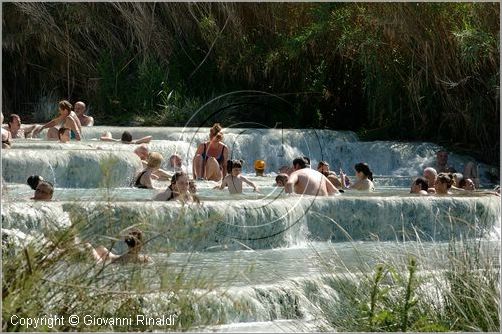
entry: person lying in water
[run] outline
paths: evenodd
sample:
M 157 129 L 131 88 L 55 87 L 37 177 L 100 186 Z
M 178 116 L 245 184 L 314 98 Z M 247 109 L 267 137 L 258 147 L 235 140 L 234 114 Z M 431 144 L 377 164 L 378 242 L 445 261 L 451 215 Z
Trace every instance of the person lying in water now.
M 196 188 L 194 183 L 190 184 L 188 176 L 185 172 L 177 172 L 172 176 L 171 183 L 164 192 L 158 194 L 152 199 L 155 201 L 166 201 L 179 200 L 183 202 L 192 201 L 199 203 L 199 199 L 195 195 Z
M 100 138 L 101 141 L 120 142 L 121 142 L 125 144 L 135 144 L 148 143 L 152 140 L 152 136 L 147 136 L 134 140 L 132 138 L 132 134 L 128 131 L 124 131 L 121 136 L 121 140 L 112 137 L 112 134 L 108 131 L 104 133 L 103 134 Z
M 95 249 L 87 242 L 86 247 L 90 249 L 90 250 L 94 259 L 99 263 L 109 261 L 112 263 L 118 263 L 122 264 L 129 263 L 150 263 L 154 261 L 148 256 L 140 253 L 144 243 L 143 240 L 143 233 L 140 229 L 136 228 L 131 228 L 128 232 L 124 239 L 124 241 L 129 249 L 125 254 L 119 255 L 113 253 L 104 246 L 99 246 Z
M 242 161 L 238 160 L 227 161 L 227 165 L 231 171 L 228 175 L 226 175 L 222 181 L 221 185 L 217 186 L 216 188 L 221 190 L 228 186 L 229 194 L 242 194 L 242 186 L 244 182 L 253 187 L 254 191 L 258 191 L 256 184 L 249 180 L 241 174 L 242 168 Z

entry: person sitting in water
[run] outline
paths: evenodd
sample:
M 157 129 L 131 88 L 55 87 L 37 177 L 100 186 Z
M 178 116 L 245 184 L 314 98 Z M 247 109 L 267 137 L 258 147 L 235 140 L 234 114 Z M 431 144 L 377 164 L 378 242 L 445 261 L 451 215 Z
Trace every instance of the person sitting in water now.
M 11 148 L 11 143 L 12 139 L 10 131 L 6 130 L 8 129 L 1 128 L 2 144 L 2 148 L 5 149 Z M 4 117 L 2 112 L 0 118 L 0 123 L 3 124 Z
M 152 136 L 146 136 L 136 140 L 133 140 L 132 137 L 131 133 L 128 131 L 124 131 L 121 136 L 121 139 L 116 139 L 112 137 L 111 133 L 108 131 L 104 133 L 103 134 L 100 138 L 101 141 L 106 141 L 121 142 L 125 144 L 137 144 L 148 143 L 152 140 Z
M 428 191 L 427 193 L 428 188 L 428 184 L 427 180 L 423 177 L 418 177 L 412 182 L 410 193 L 413 193 L 423 195 L 428 195 Z
M 11 138 L 15 139 L 18 138 L 31 138 L 32 136 L 32 132 L 36 129 L 38 125 L 33 125 L 25 126 L 23 127 L 21 123 L 21 119 L 19 115 L 15 114 L 11 114 L 9 118 L 8 125 L 8 130 L 11 134 Z
M 330 164 L 325 161 L 319 161 L 317 170 L 322 174 L 328 178 L 333 185 L 337 188 L 343 188 L 341 181 L 338 177 L 335 172 L 331 171 L 330 170 L 329 165 Z
M 349 181 L 347 188 L 353 189 L 361 191 L 374 191 L 375 189 L 373 182 L 373 175 L 367 163 L 356 163 L 354 167 L 357 180 L 351 185 Z M 342 184 L 345 184 L 346 180 L 345 179 L 345 174 L 342 174 Z
M 58 103 L 58 107 L 60 115 L 49 122 L 41 126 L 36 128 L 33 132 L 34 136 L 38 135 L 43 129 L 48 128 L 47 137 L 48 140 L 58 140 L 58 131 L 56 125 L 60 124 L 59 128 L 60 127 L 64 127 L 70 129 L 70 138 L 80 141 L 82 132 L 81 125 L 80 121 L 77 116 L 72 110 L 72 106 L 71 103 L 65 100 L 63 100 Z
M 448 166 L 448 152 L 444 150 L 439 150 L 441 151 L 436 152 L 436 168 L 435 168 L 438 173 L 444 172 L 449 173 L 455 173 L 456 171 L 454 167 Z
M 289 175 L 285 173 L 281 173 L 277 175 L 275 179 L 277 188 L 278 187 L 285 187 L 286 184 L 288 180 Z
M 216 122 L 210 130 L 209 141 L 199 144 L 193 159 L 193 175 L 194 179 L 204 179 L 208 180 L 219 181 L 227 175 L 227 162 L 229 153 L 229 149 L 223 142 L 223 134 L 221 125 Z
M 70 140 L 70 129 L 62 127 L 58 130 L 58 134 L 59 142 L 64 143 L 68 143 Z
M 439 173 L 436 180 L 435 184 L 435 188 L 436 194 L 441 195 L 449 195 L 451 194 L 450 189 L 453 184 L 453 177 L 451 173 Z
M 295 171 L 289 176 L 285 186 L 285 193 L 292 193 L 293 191 L 297 194 L 323 196 L 327 196 L 339 193 L 338 189 L 322 174 L 316 170 L 308 168 L 305 160 L 302 156 L 293 160 L 293 167 Z
M 128 250 L 125 254 L 117 255 L 113 253 L 104 246 L 98 246 L 95 250 L 88 242 L 86 245 L 91 251 L 93 258 L 99 263 L 109 261 L 112 263 L 118 263 L 122 264 L 129 263 L 150 263 L 154 261 L 148 256 L 140 254 L 144 243 L 143 240 L 143 233 L 140 229 L 136 228 L 130 228 L 127 234 L 124 238 L 124 242 L 127 244 Z
M 188 175 L 183 172 L 177 172 L 172 176 L 171 183 L 164 192 L 158 194 L 154 196 L 153 200 L 158 201 L 163 201 L 180 200 L 184 202 L 188 201 L 192 201 L 199 202 L 198 198 L 193 194 L 189 190 L 189 184 Z
M 94 125 L 94 121 L 93 117 L 86 115 L 85 116 L 86 107 L 85 103 L 81 101 L 77 101 L 74 105 L 74 110 L 77 115 L 77 116 L 80 121 L 82 126 L 92 126 Z
M 175 153 L 169 158 L 169 164 L 172 171 L 175 172 L 181 171 L 186 172 L 186 168 L 183 165 L 182 159 L 180 155 Z
M 434 168 L 430 167 L 428 167 L 424 169 L 423 173 L 423 177 L 427 180 L 428 184 L 428 193 L 435 193 L 435 184 L 437 177 L 438 173 L 437 172 Z
M 229 194 L 242 194 L 242 186 L 244 182 L 253 187 L 254 191 L 258 191 L 257 186 L 253 182 L 249 180 L 241 174 L 242 168 L 242 161 L 238 160 L 232 160 L 227 163 L 228 168 L 231 169 L 231 173 L 228 174 L 223 180 L 220 186 L 215 187 L 221 190 L 228 186 Z
M 42 181 L 44 181 L 43 177 L 38 175 L 30 175 L 27 180 L 27 184 L 29 185 L 31 189 L 36 190 L 37 187 L 39 182 Z
M 48 201 L 52 200 L 53 195 L 54 191 L 54 187 L 53 187 L 52 183 L 48 182 L 49 181 L 40 180 L 37 185 L 35 190 L 34 195 L 35 196 L 30 199 L 44 201 Z
M 142 163 L 144 169 L 146 169 L 148 164 L 147 160 L 148 160 L 149 151 L 148 147 L 144 144 L 140 144 L 134 149 L 134 153 L 139 157 Z M 160 168 L 156 170 L 151 173 L 157 177 L 159 181 L 166 181 L 171 179 L 172 175 L 163 169 Z
M 158 171 L 163 160 L 163 158 L 161 154 L 157 152 L 152 152 L 148 154 L 147 167 L 143 171 L 139 173 L 135 180 L 134 187 L 139 188 L 150 189 L 154 189 L 152 182 L 152 178 L 157 178 L 154 172 Z
M 255 170 L 256 176 L 264 176 L 265 168 L 266 168 L 266 164 L 264 160 L 255 160 L 254 164 L 254 168 Z

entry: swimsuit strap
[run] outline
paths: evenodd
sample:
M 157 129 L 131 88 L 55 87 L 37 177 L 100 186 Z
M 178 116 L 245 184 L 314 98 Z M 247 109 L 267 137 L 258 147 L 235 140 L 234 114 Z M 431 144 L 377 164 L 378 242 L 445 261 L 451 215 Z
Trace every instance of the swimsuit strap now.
M 225 147 L 226 146 L 222 145 L 222 149 L 220 154 L 218 158 L 217 159 L 218 163 L 221 165 L 223 161 L 224 155 L 223 156 Z
M 171 193 L 168 199 L 166 200 L 169 201 L 171 200 L 174 199 L 174 192 L 171 185 L 167 187 L 171 190 Z
M 146 186 L 144 186 L 144 185 L 140 183 L 140 181 L 142 177 L 146 172 L 146 170 L 145 170 L 141 172 L 138 176 L 135 182 L 134 186 L 138 188 L 146 188 Z

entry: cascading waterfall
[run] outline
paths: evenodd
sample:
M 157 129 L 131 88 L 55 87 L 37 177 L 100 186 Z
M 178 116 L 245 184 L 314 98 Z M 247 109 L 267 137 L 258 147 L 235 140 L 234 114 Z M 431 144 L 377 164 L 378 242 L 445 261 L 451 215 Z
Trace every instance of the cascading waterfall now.
M 409 182 L 427 166 L 432 166 L 440 146 L 430 143 L 413 143 L 382 141 L 360 142 L 354 133 L 324 130 L 256 129 L 227 128 L 224 141 L 231 150 L 231 157 L 245 160 L 244 171 L 260 188 L 260 193 L 253 193 L 246 186 L 243 195 L 235 196 L 213 189 L 215 182 L 198 182 L 200 203 L 151 202 L 156 190 L 129 188 L 131 180 L 142 168 L 141 161 L 133 152 L 135 145 L 95 140 L 105 131 L 110 131 L 115 139 L 125 130 L 131 131 L 134 139 L 152 134 L 154 140 L 147 146 L 165 156 L 162 168 L 169 170 L 168 159 L 172 153 L 181 154 L 188 171 L 192 169 L 191 159 L 199 142 L 207 140 L 209 128 L 131 128 L 98 126 L 84 129 L 83 142 L 66 144 L 36 140 L 15 140 L 12 150 L 2 150 L 2 225 L 9 240 L 27 240 L 74 226 L 80 239 L 110 247 L 117 253 L 125 252 L 125 245 L 110 240 L 132 225 L 140 226 L 147 237 L 147 249 L 157 261 L 174 272 L 190 268 L 196 277 L 212 272 L 221 287 L 208 294 L 206 290 L 196 291 L 203 297 L 193 304 L 196 322 L 201 324 L 209 318 L 211 323 L 235 326 L 246 322 L 269 325 L 271 321 L 301 321 L 310 331 L 330 328 L 319 305 L 329 306 L 335 311 L 343 306 L 339 299 L 339 288 L 325 276 L 316 260 L 320 252 L 308 248 L 312 243 L 328 258 L 342 254 L 348 264 L 356 256 L 352 244 L 371 254 L 377 241 L 384 243 L 385 253 L 401 255 L 404 242 L 423 243 L 432 250 L 453 239 L 500 240 L 501 213 L 499 197 L 485 194 L 467 194 L 460 196 L 417 196 L 409 194 Z M 310 156 L 312 168 L 321 160 L 329 162 L 332 170 L 343 169 L 351 175 L 354 163 L 367 161 L 375 173 L 376 193 L 347 192 L 338 196 L 323 198 L 285 194 L 274 186 L 274 176 L 280 166 L 289 165 L 297 156 Z M 54 200 L 50 202 L 34 202 L 29 199 L 33 192 L 25 183 L 28 175 L 41 175 L 56 185 Z M 140 296 L 145 312 L 158 313 L 168 309 L 168 297 L 160 293 Z M 460 171 L 472 158 L 451 153 L 448 162 Z M 255 177 L 252 168 L 255 159 L 267 160 L 266 177 Z M 478 163 L 482 184 L 489 184 L 483 173 L 491 167 Z M 169 183 L 154 181 L 157 188 L 165 188 Z M 160 284 L 152 273 L 152 289 Z M 78 264 L 72 264 L 72 270 L 79 270 Z M 234 272 L 229 285 L 224 285 Z

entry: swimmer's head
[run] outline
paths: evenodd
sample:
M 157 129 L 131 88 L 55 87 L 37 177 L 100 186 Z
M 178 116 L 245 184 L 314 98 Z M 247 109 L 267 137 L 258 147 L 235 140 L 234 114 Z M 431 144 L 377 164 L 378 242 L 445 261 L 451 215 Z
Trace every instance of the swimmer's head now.
M 288 180 L 288 174 L 282 173 L 278 175 L 277 175 L 275 179 L 277 188 L 278 187 L 284 187 L 286 184 Z
M 136 228 L 131 228 L 126 236 L 124 240 L 128 247 L 131 248 L 140 247 L 142 244 L 143 237 L 143 233 L 140 229 Z
M 38 175 L 32 175 L 27 179 L 27 183 L 34 191 L 37 187 L 39 182 L 44 180 L 43 177 L 42 177 Z
M 132 141 L 132 136 L 130 132 L 129 131 L 125 131 L 122 133 L 121 140 L 122 142 L 127 143 L 131 143 Z
M 160 168 L 160 166 L 163 160 L 163 156 L 158 152 L 150 152 L 148 156 L 147 162 L 147 166 L 151 168 Z
M 58 137 L 61 143 L 66 143 L 70 141 L 70 130 L 69 128 L 61 127 L 58 131 Z
M 266 166 L 266 164 L 264 160 L 255 160 L 254 164 L 254 168 L 257 176 L 262 176 L 265 170 Z

